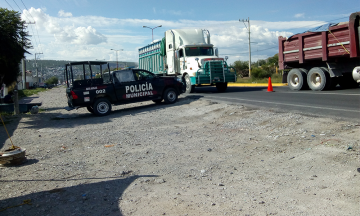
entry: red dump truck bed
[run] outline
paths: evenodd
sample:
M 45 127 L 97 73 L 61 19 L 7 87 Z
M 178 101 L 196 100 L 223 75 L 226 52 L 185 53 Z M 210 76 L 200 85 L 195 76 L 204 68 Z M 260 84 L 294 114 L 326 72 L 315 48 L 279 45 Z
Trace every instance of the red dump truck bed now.
M 320 32 L 308 32 L 295 35 L 289 38 L 285 38 L 281 36 L 278 38 L 279 42 L 279 68 L 284 69 L 290 66 L 290 68 L 299 67 L 312 61 L 321 61 L 325 62 L 330 61 L 337 61 L 338 58 L 356 58 L 360 57 L 360 44 L 359 37 L 360 29 L 359 22 L 360 12 L 357 12 L 350 15 L 349 22 L 344 23 L 340 23 L 335 26 L 329 27 L 328 30 Z
M 360 79 L 360 12 L 356 12 L 351 14 L 348 22 L 333 24 L 327 24 L 307 31 L 307 32 L 294 35 L 288 38 L 279 37 L 279 68 L 283 70 L 283 80 L 287 80 L 288 85 L 291 90 L 301 90 L 310 88 L 311 90 L 318 91 L 333 89 L 339 85 L 343 88 L 359 87 Z

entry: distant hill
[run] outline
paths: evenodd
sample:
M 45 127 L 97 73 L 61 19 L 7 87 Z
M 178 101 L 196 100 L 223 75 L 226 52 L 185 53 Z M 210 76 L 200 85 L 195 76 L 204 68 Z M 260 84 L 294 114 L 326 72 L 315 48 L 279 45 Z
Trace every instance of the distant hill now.
M 44 81 L 50 78 L 51 77 L 55 76 L 61 81 L 63 81 L 65 65 L 66 64 L 70 62 L 75 62 L 77 61 L 56 60 L 37 60 L 37 67 L 39 75 L 39 77 L 43 77 Z M 27 71 L 31 71 L 34 77 L 36 74 L 36 69 L 35 60 L 26 60 L 26 69 Z M 127 67 L 138 67 L 138 63 L 136 62 L 126 62 L 118 61 L 118 66 L 122 68 Z M 116 61 L 110 61 L 109 63 L 110 69 L 115 69 L 117 64 Z
M 63 68 L 64 70 L 64 65 L 70 62 L 75 62 L 77 61 L 58 60 L 37 60 L 38 71 L 44 71 L 46 74 L 46 70 L 52 68 L 50 69 L 57 68 Z M 26 60 L 26 70 L 35 71 L 36 71 L 36 69 L 35 60 Z M 125 62 L 119 61 L 118 63 L 119 67 L 130 67 L 132 66 L 137 67 L 139 63 L 135 62 Z M 116 61 L 109 61 L 110 67 L 111 68 L 116 68 Z

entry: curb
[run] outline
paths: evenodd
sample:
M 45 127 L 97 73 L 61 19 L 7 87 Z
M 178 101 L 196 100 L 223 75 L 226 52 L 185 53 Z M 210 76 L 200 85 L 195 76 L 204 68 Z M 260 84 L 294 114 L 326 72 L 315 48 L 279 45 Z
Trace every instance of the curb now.
M 268 84 L 266 83 L 228 83 L 228 86 L 241 87 L 268 87 Z M 273 83 L 272 86 L 288 86 L 288 84 L 286 83 Z

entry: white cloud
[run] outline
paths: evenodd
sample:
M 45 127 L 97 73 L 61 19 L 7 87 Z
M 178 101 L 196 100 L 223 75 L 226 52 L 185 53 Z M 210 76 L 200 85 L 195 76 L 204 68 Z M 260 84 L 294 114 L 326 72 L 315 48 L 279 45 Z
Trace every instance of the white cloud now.
M 72 13 L 68 12 L 64 12 L 64 10 L 60 10 L 58 13 L 58 16 L 63 17 L 72 17 Z
M 57 32 L 54 35 L 56 39 L 62 42 L 68 42 L 73 44 L 77 44 L 84 45 L 82 44 L 88 45 L 93 44 L 97 44 L 108 41 L 107 40 L 107 38 L 103 35 L 99 33 L 93 28 L 91 26 L 85 27 L 78 27 L 76 28 L 72 26 L 67 26 L 63 28 L 62 27 L 61 31 Z
M 124 49 L 124 52 L 119 52 L 119 59 L 126 61 L 138 61 L 137 49 L 150 43 L 151 41 L 151 32 L 144 34 L 143 25 L 150 26 L 155 26 L 162 25 L 163 27 L 154 30 L 154 40 L 161 39 L 167 29 L 192 28 L 197 28 L 208 29 L 211 34 L 211 43 L 218 47 L 220 54 L 231 54 L 229 57 L 230 62 L 237 59 L 247 60 L 248 56 L 248 33 L 243 23 L 237 20 L 223 21 L 201 20 L 161 20 L 139 19 L 121 19 L 96 16 L 81 16 L 73 17 L 71 13 L 60 10 L 57 18 L 47 14 L 41 9 L 30 8 L 30 11 L 23 10 L 23 19 L 30 18 L 29 12 L 35 18 L 27 21 L 36 21 L 36 25 L 38 29 L 41 40 L 41 45 L 36 45 L 34 49 L 43 49 L 45 57 L 49 59 L 76 60 L 92 60 L 97 59 L 116 60 L 115 53 L 109 49 Z M 260 59 L 264 56 L 271 56 L 278 52 L 277 45 L 279 36 L 287 37 L 293 34 L 291 31 L 300 32 L 297 29 L 306 27 L 306 29 L 326 23 L 321 21 L 300 21 L 278 22 L 271 22 L 256 20 L 251 20 L 251 41 L 256 43 L 251 44 L 253 55 Z M 152 9 L 156 14 L 156 7 Z
M 72 13 L 66 13 L 63 11 L 59 11 L 59 15 L 66 18 L 62 18 L 52 17 L 45 13 L 40 9 L 30 8 L 29 11 L 24 10 L 23 14 L 23 18 L 26 20 L 28 17 L 32 17 L 35 21 L 37 26 L 42 32 L 44 31 L 53 35 L 56 40 L 60 42 L 64 42 L 74 44 L 81 44 L 86 45 L 95 44 L 99 44 L 107 41 L 106 37 L 100 33 L 96 31 L 96 29 L 90 26 L 82 26 L 68 25 L 71 23 L 71 19 L 68 15 Z M 67 20 L 67 22 L 63 22 L 63 19 Z
M 295 14 L 294 17 L 297 18 L 303 18 L 304 17 L 304 13 L 297 13 L 299 14 Z

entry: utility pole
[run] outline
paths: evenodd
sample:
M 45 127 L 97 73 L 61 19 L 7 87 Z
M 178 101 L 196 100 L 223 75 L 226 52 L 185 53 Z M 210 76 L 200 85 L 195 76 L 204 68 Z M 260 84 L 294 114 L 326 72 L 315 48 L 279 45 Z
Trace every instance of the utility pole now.
M 23 58 L 21 62 L 22 62 L 22 85 L 23 89 L 26 89 L 26 67 L 25 58 Z M 25 22 L 24 24 L 35 24 L 35 22 Z M 23 30 L 25 27 L 23 24 Z
M 16 83 L 14 91 L 14 114 L 17 115 L 21 112 L 19 112 L 18 88 L 18 83 Z M 22 88 L 25 89 L 26 87 L 26 73 L 25 64 L 25 60 L 23 57 L 22 62 Z M 25 28 L 24 24 L 35 24 L 35 22 L 31 22 L 27 23 L 25 22 L 23 25 L 23 32 Z M 24 38 L 21 39 L 24 41 Z
M 251 45 L 250 38 L 250 21 L 249 16 L 247 20 L 242 19 L 241 21 L 239 18 L 240 23 L 242 21 L 247 29 L 248 31 L 249 37 L 248 35 L 249 43 L 249 79 L 251 76 L 251 48 L 250 43 Z M 248 28 L 245 23 L 246 21 L 248 24 Z
M 115 50 L 116 49 L 112 49 L 110 50 L 116 51 L 116 58 L 117 66 L 116 70 L 118 70 L 118 51 L 123 51 L 123 49 Z
M 39 54 L 44 54 L 42 53 L 35 53 L 35 60 L 36 74 L 37 86 L 39 86 L 39 84 L 40 82 L 39 83 L 38 71 L 36 59 L 36 55 Z

